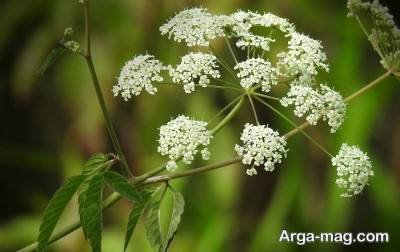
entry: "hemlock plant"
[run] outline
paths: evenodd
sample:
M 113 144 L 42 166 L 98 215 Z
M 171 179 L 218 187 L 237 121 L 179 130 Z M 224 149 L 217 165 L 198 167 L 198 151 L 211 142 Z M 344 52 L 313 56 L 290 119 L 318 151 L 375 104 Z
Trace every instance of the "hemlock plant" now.
M 336 185 L 342 190 L 341 197 L 353 197 L 361 194 L 374 174 L 369 156 L 356 146 L 343 143 L 337 155 L 332 154 L 303 130 L 316 124 L 325 120 L 334 134 L 346 119 L 346 105 L 354 98 L 373 87 L 389 76 L 400 77 L 400 33 L 386 7 L 381 6 L 378 1 L 366 2 L 355 0 L 348 0 L 349 16 L 355 18 L 381 59 L 381 63 L 386 72 L 359 90 L 345 98 L 326 83 L 318 83 L 316 77 L 321 71 L 329 73 L 329 65 L 321 42 L 302 33 L 288 20 L 269 13 L 258 13 L 247 11 L 238 11 L 229 15 L 214 15 L 204 8 L 184 9 L 160 27 L 161 34 L 174 41 L 186 44 L 190 49 L 175 66 L 162 62 L 150 54 L 139 54 L 125 63 L 112 90 L 116 99 L 121 98 L 128 101 L 145 92 L 155 96 L 165 84 L 183 88 L 185 93 L 200 92 L 202 88 L 209 88 L 234 91 L 238 93 L 237 97 L 208 122 L 198 120 L 190 115 L 178 115 L 159 128 L 158 152 L 166 158 L 166 162 L 147 173 L 136 177 L 132 174 L 118 140 L 104 100 L 91 55 L 89 12 L 89 0 L 80 0 L 85 10 L 86 44 L 82 46 L 72 39 L 73 28 L 67 28 L 58 48 L 52 52 L 42 68 L 42 72 L 66 49 L 84 57 L 88 65 L 115 152 L 114 154 L 94 154 L 86 163 L 81 174 L 71 177 L 54 195 L 45 211 L 37 242 L 25 247 L 19 251 L 44 251 L 48 245 L 81 227 L 93 251 L 101 251 L 102 219 L 102 210 L 107 208 L 123 197 L 133 202 L 132 212 L 129 216 L 124 246 L 126 250 L 138 220 L 145 217 L 147 237 L 155 251 L 166 251 L 175 236 L 185 205 L 183 195 L 176 191 L 168 184 L 170 180 L 212 170 L 241 162 L 246 170 L 243 174 L 256 175 L 263 170 L 273 173 L 285 159 L 290 157 L 290 137 L 298 133 L 302 134 L 331 158 L 332 165 L 337 171 Z M 225 146 L 238 155 L 228 160 L 182 171 L 177 170 L 179 161 L 188 166 L 199 156 L 206 161 L 212 157 L 208 147 L 217 134 L 243 107 L 247 100 L 255 121 L 242 123 L 243 130 L 235 146 Z M 259 102 L 295 128 L 284 135 L 267 125 L 260 124 L 254 102 Z M 55 227 L 64 209 L 74 194 L 78 194 L 80 221 L 54 234 Z M 170 223 L 166 234 L 161 233 L 159 212 L 161 203 L 166 193 L 172 193 L 174 204 Z M 231 59 L 224 59 L 212 45 L 214 40 L 222 40 L 231 54 Z M 272 56 L 269 48 L 283 36 L 288 41 L 286 49 Z M 293 108 L 293 115 L 306 121 L 298 126 L 279 110 L 279 106 Z M 271 96 L 271 90 L 279 86 L 284 86 L 288 92 L 282 97 Z M 253 27 L 264 27 L 269 33 L 268 37 L 252 33 Z M 115 192 L 103 200 L 103 190 L 106 185 Z M 120 174 L 111 170 L 115 166 L 120 166 L 124 172 Z M 363 20 L 369 18 L 368 27 Z M 159 185 L 156 189 L 151 185 Z

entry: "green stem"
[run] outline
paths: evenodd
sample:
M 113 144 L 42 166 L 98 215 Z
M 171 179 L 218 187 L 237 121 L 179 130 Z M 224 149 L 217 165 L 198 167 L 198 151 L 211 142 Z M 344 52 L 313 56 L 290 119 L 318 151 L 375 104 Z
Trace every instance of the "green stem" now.
M 266 95 L 258 93 L 254 92 L 256 93 L 253 93 L 253 95 L 269 99 L 276 101 L 280 101 L 280 98 Z
M 227 86 L 221 86 L 217 85 L 207 84 L 207 87 L 209 87 L 217 89 L 226 89 L 230 90 L 239 91 L 241 92 L 242 90 L 238 88 Z
M 102 92 L 100 86 L 91 56 L 90 55 L 86 57 L 87 66 L 88 65 L 91 76 L 96 92 L 98 99 L 106 124 L 107 130 L 111 139 L 112 143 L 117 155 L 122 167 L 126 171 L 128 175 L 132 176 L 128 165 L 125 157 L 123 153 L 122 148 L 119 142 L 113 125 L 108 112 Z
M 236 87 L 227 86 L 223 86 L 217 85 L 207 84 L 207 87 L 218 89 L 225 89 L 237 91 L 242 91 L 242 90 Z M 182 86 L 182 84 L 180 83 L 163 82 L 162 82 L 157 83 L 163 85 L 168 85 L 178 87 Z M 196 88 L 197 87 L 205 88 L 198 84 L 195 84 Z
M 143 181 L 149 177 L 153 176 L 163 171 L 166 167 L 166 163 L 164 163 L 156 168 L 140 176 L 134 178 L 133 181 L 135 184 Z
M 310 126 L 312 126 L 307 122 L 305 122 L 296 128 L 290 131 L 284 135 L 285 138 L 289 138 L 294 135 L 295 135 L 299 132 Z
M 244 94 L 241 94 L 223 108 L 214 116 L 206 123 L 209 125 L 210 125 L 210 124 L 230 107 L 238 101 L 238 100 L 244 96 Z
M 251 108 L 253 112 L 254 117 L 257 125 L 259 125 L 259 122 L 255 106 L 252 99 L 250 94 L 247 94 L 247 96 L 249 100 L 251 107 Z
M 165 182 L 178 178 L 180 178 L 194 175 L 206 172 L 223 167 L 228 166 L 232 164 L 240 162 L 243 159 L 240 157 L 235 157 L 228 160 L 213 164 L 207 165 L 197 168 L 184 171 L 180 171 L 171 173 L 167 175 L 163 175 L 147 178 L 142 184 L 142 185 L 146 185 L 158 183 Z
M 230 121 L 239 110 L 243 103 L 244 98 L 242 97 L 239 101 L 226 117 L 217 125 L 211 130 L 211 134 L 213 135 L 215 134 L 224 126 Z
M 228 39 L 228 38 L 225 37 L 225 40 L 228 46 L 230 52 L 234 60 L 236 65 L 238 64 L 238 62 L 234 52 L 232 48 Z
M 315 145 L 332 158 L 334 156 L 328 151 L 319 143 L 309 135 L 295 123 L 290 119 L 287 117 L 282 113 L 266 102 L 261 99 L 262 98 L 255 97 L 257 100 L 272 110 L 288 122 L 297 129 L 308 139 Z
M 112 122 L 109 115 L 101 89 L 100 85 L 95 69 L 91 54 L 90 32 L 89 11 L 89 0 L 85 0 L 85 20 L 86 42 L 86 48 L 85 57 L 90 73 L 96 92 L 98 99 L 106 124 L 107 130 L 111 139 L 112 143 L 122 167 L 129 176 L 133 176 L 130 170 L 126 159 L 122 150 L 122 148 L 119 142 Z
M 237 77 L 233 69 L 229 67 L 229 66 L 225 60 L 221 57 L 220 58 L 213 46 L 210 43 L 209 47 L 211 50 L 211 51 L 213 54 L 224 68 L 233 76 L 236 78 Z
M 355 92 L 345 98 L 344 101 L 349 102 L 358 96 L 375 86 L 382 81 L 388 77 L 391 73 L 391 71 L 389 70 L 371 82 Z M 307 122 L 305 122 L 299 126 L 297 127 L 299 128 L 294 129 L 286 134 L 285 137 L 287 137 L 287 138 L 296 134 L 301 130 L 302 130 L 310 126 L 311 125 Z
M 384 59 L 384 56 L 380 49 L 378 44 L 376 44 L 374 40 L 373 42 L 370 38 L 370 36 L 367 30 L 363 24 L 358 16 L 359 15 L 355 15 L 355 17 L 357 21 L 367 38 L 371 43 L 374 49 L 375 49 L 382 60 Z
M 91 53 L 91 40 L 90 38 L 91 34 L 90 29 L 89 12 L 89 0 L 84 0 L 85 2 L 84 1 L 85 23 L 85 28 L 86 46 L 86 55 L 90 55 Z
M 239 89 L 238 85 L 232 82 L 227 81 L 219 79 L 214 79 L 214 80 L 230 86 L 230 87 L 240 91 L 243 91 L 243 88 L 242 90 L 241 85 Z
M 379 77 L 368 84 L 366 85 L 362 88 L 350 95 L 344 99 L 347 103 L 348 102 L 354 98 L 365 92 L 373 87 L 391 75 L 391 71 L 390 70 L 379 76 Z

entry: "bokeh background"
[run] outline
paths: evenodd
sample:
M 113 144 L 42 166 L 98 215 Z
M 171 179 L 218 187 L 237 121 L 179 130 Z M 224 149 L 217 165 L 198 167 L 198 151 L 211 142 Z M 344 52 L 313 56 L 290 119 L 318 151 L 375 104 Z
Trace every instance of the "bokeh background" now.
M 287 159 L 272 173 L 261 172 L 255 177 L 246 176 L 244 167 L 236 165 L 193 177 L 174 181 L 172 185 L 185 195 L 186 207 L 180 228 L 170 251 L 400 251 L 400 83 L 393 78 L 389 78 L 380 85 L 352 102 L 348 108 L 347 119 L 339 132 L 332 135 L 323 123 L 307 131 L 322 143 L 333 153 L 337 153 L 342 141 L 358 145 L 369 154 L 373 161 L 375 174 L 370 186 L 363 194 L 350 200 L 342 198 L 334 183 L 335 171 L 330 165 L 330 159 L 300 135 L 289 139 L 290 152 Z M 42 213 L 51 195 L 68 176 L 79 173 L 85 160 L 94 152 L 110 152 L 111 146 L 85 62 L 80 57 L 67 53 L 43 76 L 36 74 L 40 64 L 62 35 L 65 28 L 70 26 L 75 29 L 79 41 L 83 42 L 83 9 L 76 1 L 53 0 L 9 1 L 0 2 L 0 251 L 14 251 L 36 239 Z M 111 89 L 124 62 L 137 54 L 148 52 L 155 55 L 164 62 L 174 65 L 188 49 L 161 36 L 157 28 L 176 12 L 191 6 L 206 6 L 211 12 L 228 14 L 238 9 L 270 12 L 290 19 L 300 31 L 320 40 L 326 49 L 331 68 L 330 74 L 320 77 L 346 96 L 384 72 L 370 45 L 353 19 L 346 18 L 346 1 L 294 0 L 252 0 L 187 1 L 179 0 L 152 1 L 146 0 L 92 1 L 93 55 L 103 90 L 125 152 L 135 174 L 143 173 L 164 161 L 156 151 L 158 128 L 172 117 L 184 113 L 206 121 L 233 98 L 233 92 L 200 89 L 190 95 L 185 95 L 182 89 L 161 86 L 156 96 L 144 94 L 128 102 L 112 97 Z M 310 244 L 303 246 L 277 242 L 282 229 L 300 232 L 390 232 L 390 244 L 362 244 L 347 246 L 336 244 Z M 103 244 L 104 251 L 121 251 L 126 223 L 131 206 L 129 202 L 121 201 L 105 212 Z M 211 148 L 213 162 L 234 156 L 233 148 L 245 122 L 253 120 L 247 104 L 232 123 L 214 139 Z M 48 251 L 90 251 L 81 231 L 76 232 L 51 246 Z M 287 124 L 259 104 L 257 108 L 262 120 L 283 133 L 291 129 Z M 151 251 L 142 223 L 135 231 L 129 251 Z M 59 228 L 77 219 L 77 205 L 74 201 L 64 214 Z M 398 1 L 382 1 L 398 19 L 400 10 Z M 214 45 L 229 59 L 229 53 L 217 40 Z M 163 207 L 168 213 L 171 201 L 167 200 Z M 198 160 L 193 167 L 203 163 Z

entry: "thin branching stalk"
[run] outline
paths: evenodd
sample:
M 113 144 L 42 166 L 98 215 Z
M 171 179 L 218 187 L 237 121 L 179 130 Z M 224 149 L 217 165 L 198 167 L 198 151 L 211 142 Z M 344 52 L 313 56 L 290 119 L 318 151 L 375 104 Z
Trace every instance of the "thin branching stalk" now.
M 286 116 L 282 113 L 276 109 L 268 103 L 261 99 L 262 98 L 255 97 L 258 101 L 266 106 L 277 114 L 297 129 L 308 139 L 315 145 L 319 148 L 325 153 L 332 158 L 333 158 L 333 155 L 317 141 L 308 134 L 302 129 L 299 128 L 299 126 Z
M 223 58 L 219 56 L 217 52 L 211 44 L 210 43 L 209 48 L 210 48 L 213 55 L 215 55 L 215 56 L 219 62 L 232 76 L 236 77 L 236 75 L 234 71 L 227 63 Z
M 227 81 L 219 79 L 212 79 L 218 82 L 220 82 L 224 84 L 229 85 L 229 86 L 238 90 L 242 92 L 243 92 L 243 88 L 241 88 L 241 85 L 239 89 L 237 82 L 236 84 L 232 82 Z
M 354 98 L 365 92 L 373 87 L 391 75 L 391 71 L 390 70 L 379 76 L 379 77 L 368 84 L 364 86 L 364 87 L 355 92 L 344 99 L 347 102 L 351 101 Z
M 108 112 L 107 108 L 97 75 L 95 69 L 91 54 L 90 30 L 89 11 L 89 0 L 85 0 L 85 20 L 86 42 L 86 48 L 85 57 L 96 92 L 96 93 L 106 124 L 107 130 L 111 139 L 114 148 L 123 169 L 129 176 L 133 177 L 128 165 L 127 161 L 123 152 L 111 119 Z
M 252 110 L 253 112 L 254 117 L 257 125 L 259 125 L 259 121 L 258 117 L 254 103 L 250 94 L 247 94 L 248 99 Z
M 232 48 L 228 39 L 228 38 L 225 37 L 225 40 L 228 46 L 230 52 L 234 60 L 236 65 L 238 64 L 238 62 L 234 52 Z
M 255 96 L 257 96 L 269 99 L 276 101 L 280 101 L 280 98 L 271 96 L 258 93 L 256 93 L 256 92 L 252 94 Z
M 180 178 L 195 175 L 214 170 L 220 168 L 225 167 L 239 162 L 243 159 L 242 158 L 238 156 L 218 163 L 207 165 L 193 169 L 182 171 L 175 172 L 165 175 L 163 175 L 151 177 L 145 180 L 142 184 L 143 185 L 147 185 L 165 182 L 178 178 Z
M 222 127 L 226 125 L 228 121 L 229 121 L 236 115 L 243 103 L 244 98 L 242 97 L 239 101 L 226 117 L 217 125 L 211 130 L 211 134 L 213 135 L 217 133 L 218 131 L 222 129 Z
M 391 75 L 391 71 L 387 71 L 371 82 L 355 92 L 348 96 L 344 99 L 345 102 L 349 102 L 353 100 L 356 97 L 362 94 L 383 81 L 385 79 Z M 305 122 L 299 126 L 286 134 L 285 135 L 287 138 L 296 134 L 300 131 L 303 130 L 308 127 L 312 125 L 309 124 L 311 123 Z
M 216 114 L 206 123 L 209 125 L 217 118 L 222 114 L 230 107 L 234 104 L 238 102 L 245 94 L 241 94 L 229 103 Z
M 242 90 L 238 88 L 229 86 L 224 86 L 209 84 L 208 83 L 206 87 L 204 87 L 198 84 L 195 84 L 196 87 L 203 88 L 207 88 L 222 89 L 238 91 L 242 92 Z M 168 85 L 178 87 L 182 84 L 178 83 L 168 82 L 159 82 L 159 84 L 164 85 Z

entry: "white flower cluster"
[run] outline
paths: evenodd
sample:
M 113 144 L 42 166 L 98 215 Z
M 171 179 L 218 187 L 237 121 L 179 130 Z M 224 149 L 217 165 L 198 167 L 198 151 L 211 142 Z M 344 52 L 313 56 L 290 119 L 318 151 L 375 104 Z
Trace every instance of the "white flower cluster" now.
M 266 92 L 270 91 L 272 85 L 276 85 L 278 77 L 277 78 L 278 73 L 277 69 L 272 66 L 270 62 L 261 58 L 251 58 L 239 63 L 233 68 L 240 71 L 236 74 L 240 79 L 240 85 L 244 88 L 249 88 L 256 84 L 261 84 L 262 91 Z
M 209 41 L 217 37 L 224 36 L 223 21 L 224 19 L 220 17 L 212 15 L 207 9 L 203 8 L 192 8 L 183 10 L 171 19 L 165 24 L 160 27 L 161 34 L 163 35 L 168 34 L 169 38 L 173 38 L 175 41 L 179 42 L 183 41 L 189 46 L 209 46 Z
M 346 105 L 341 95 L 327 86 L 325 85 L 321 85 L 319 90 L 314 90 L 311 86 L 292 85 L 286 96 L 281 99 L 281 104 L 286 107 L 290 105 L 294 105 L 294 114 L 299 117 L 302 117 L 307 114 L 306 119 L 311 125 L 316 125 L 318 121 L 321 117 L 324 121 L 328 121 L 328 124 L 331 128 L 331 132 L 334 133 L 340 126 L 343 123 L 346 111 Z
M 381 5 L 378 0 L 374 0 L 373 2 L 364 2 L 360 0 L 349 0 L 347 4 L 349 10 L 348 17 L 357 16 L 363 13 L 367 15 L 371 20 L 372 27 L 370 29 L 369 39 L 377 52 L 381 58 L 381 63 L 385 68 L 394 72 L 400 71 L 400 30 L 396 25 L 394 21 L 393 16 L 389 13 L 389 9 L 386 7 Z
M 370 3 L 368 2 L 364 2 L 361 0 L 348 0 L 347 3 L 347 7 L 349 11 L 348 15 L 346 16 L 351 17 L 356 16 L 358 12 L 362 10 L 366 10 L 370 7 Z
M 75 53 L 78 53 L 80 50 L 80 46 L 78 42 L 74 40 L 71 39 L 74 33 L 73 29 L 71 27 L 67 27 L 64 31 L 64 37 L 61 41 L 65 48 L 70 50 Z
M 160 134 L 158 151 L 164 156 L 168 156 L 170 160 L 167 164 L 166 168 L 171 171 L 177 169 L 176 159 L 183 158 L 183 163 L 190 164 L 197 153 L 200 146 L 205 147 L 201 150 L 202 158 L 205 160 L 209 159 L 210 154 L 207 148 L 212 137 L 211 133 L 206 128 L 207 124 L 206 122 L 193 120 L 185 116 L 181 115 L 160 127 Z
M 232 22 L 226 22 L 228 26 L 231 24 L 231 29 L 233 32 L 233 36 L 238 37 L 238 41 L 236 42 L 236 46 L 242 49 L 251 46 L 261 48 L 266 51 L 270 49 L 269 43 L 276 41 L 270 37 L 261 36 L 254 34 L 251 30 L 252 27 L 256 26 L 268 28 L 269 27 L 277 28 L 278 29 L 285 33 L 289 33 L 294 31 L 294 26 L 285 19 L 274 15 L 270 13 L 259 14 L 249 11 L 246 12 L 242 11 L 237 11 L 229 17 Z
M 219 78 L 220 74 L 216 60 L 215 55 L 198 52 L 199 53 L 190 53 L 182 57 L 181 63 L 174 68 L 170 66 L 169 69 L 169 73 L 172 78 L 173 82 L 183 84 L 186 93 L 190 93 L 195 90 L 196 83 L 202 87 L 206 87 L 210 82 L 210 77 L 215 78 Z
M 389 9 L 386 7 L 381 5 L 378 0 L 375 0 L 371 3 L 370 8 L 371 14 L 373 18 L 376 25 L 378 26 L 382 26 L 391 27 L 389 28 L 395 27 L 395 23 L 393 19 L 393 16 L 389 13 Z
M 80 47 L 79 43 L 73 40 L 67 40 L 69 41 L 65 41 L 63 44 L 65 47 L 66 48 L 70 50 L 75 53 L 79 52 L 80 48 Z
M 282 158 L 286 156 L 287 150 L 285 149 L 286 143 L 286 139 L 280 136 L 278 132 L 273 130 L 267 126 L 261 125 L 257 125 L 257 126 L 247 123 L 241 135 L 241 140 L 244 145 L 236 145 L 235 150 L 239 156 L 243 157 L 242 161 L 243 164 L 252 165 L 251 169 L 247 169 L 247 173 L 249 176 L 258 174 L 254 166 L 264 165 L 264 169 L 267 171 L 273 171 L 275 167 L 273 166 L 277 163 L 281 163 Z
M 67 27 L 64 32 L 64 36 L 66 37 L 71 36 L 74 34 L 74 31 L 72 27 Z
M 332 165 L 337 168 L 337 173 L 338 179 L 336 179 L 336 183 L 339 187 L 344 189 L 346 191 L 340 196 L 345 197 L 350 197 L 361 193 L 364 188 L 368 184 L 369 178 L 375 174 L 372 170 L 372 165 L 367 155 L 361 151 L 358 147 L 354 146 L 350 146 L 344 143 L 341 147 L 339 152 L 336 156 L 332 158 Z
M 322 69 L 329 72 L 329 66 L 326 61 L 327 59 L 322 46 L 320 42 L 316 40 L 312 39 L 306 35 L 295 32 L 291 32 L 290 35 L 290 39 L 288 43 L 288 51 L 279 53 L 277 56 L 279 60 L 278 63 L 278 67 L 280 71 L 283 76 L 289 76 L 289 77 L 298 75 L 306 79 L 312 79 L 312 77 L 318 74 L 318 69 Z
M 140 55 L 125 63 L 122 69 L 119 77 L 117 85 L 114 85 L 113 90 L 114 96 L 118 96 L 120 94 L 126 100 L 130 99 L 134 95 L 139 95 L 144 88 L 149 94 L 154 94 L 158 89 L 151 84 L 155 81 L 159 82 L 163 81 L 163 77 L 160 74 L 161 71 L 165 69 L 162 63 L 153 56 L 151 55 Z

